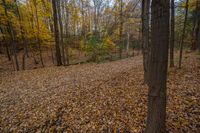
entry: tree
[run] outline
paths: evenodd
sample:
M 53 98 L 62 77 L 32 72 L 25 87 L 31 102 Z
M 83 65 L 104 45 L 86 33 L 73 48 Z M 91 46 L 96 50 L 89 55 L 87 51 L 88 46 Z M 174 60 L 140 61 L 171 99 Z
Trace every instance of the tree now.
M 99 20 L 100 14 L 103 4 L 103 0 L 92 0 L 94 5 L 94 21 L 93 19 L 94 23 L 94 35 L 97 39 L 99 36 Z
M 166 122 L 166 82 L 167 78 L 168 58 L 169 36 L 169 14 L 170 0 L 152 0 L 151 9 L 152 12 L 151 17 L 151 43 L 150 47 L 151 51 L 150 56 L 150 62 L 148 83 L 149 87 L 148 98 L 148 108 L 147 123 L 145 131 L 147 133 L 165 133 L 166 131 L 165 120 Z
M 66 38 L 69 39 L 69 13 L 68 4 L 68 0 L 66 0 L 64 1 L 65 9 L 66 13 L 64 14 L 66 14 L 65 17 L 66 21 L 65 19 L 65 30 Z M 66 55 L 67 65 L 69 65 L 69 44 L 67 44 L 66 49 Z
M 57 66 L 61 66 L 62 64 L 61 54 L 60 49 L 59 33 L 58 24 L 58 18 L 57 13 L 58 15 L 57 8 L 57 4 L 59 3 L 55 2 L 58 0 L 52 0 L 53 13 L 54 19 L 54 30 L 55 40 L 56 50 L 56 54 Z
M 123 22 L 124 24 L 123 17 L 123 0 L 120 0 L 119 5 L 120 3 L 120 21 L 119 34 L 119 44 L 120 42 L 119 48 L 120 60 L 122 57 L 122 49 L 123 45 L 122 47 L 123 41 Z
M 171 15 L 170 19 L 171 17 L 171 21 L 170 36 L 170 67 L 174 67 L 174 45 L 175 37 L 174 33 L 175 29 L 175 13 L 174 0 L 171 0 L 171 9 L 170 7 L 171 11 Z
M 16 41 L 15 37 L 12 24 L 9 19 L 7 8 L 6 1 L 4 0 L 2 0 L 4 8 L 5 15 L 7 19 L 7 32 L 9 33 L 10 39 L 10 43 L 12 47 L 12 54 L 14 57 L 14 61 L 12 60 L 14 63 L 15 61 L 15 65 L 14 65 L 16 70 L 19 71 L 19 66 L 17 54 L 17 49 L 15 39 Z
M 196 50 L 199 46 L 199 52 L 200 50 L 200 1 L 198 0 L 196 2 L 196 8 L 193 14 L 193 22 L 194 20 L 193 25 L 193 35 L 194 41 L 193 41 L 191 49 L 194 50 Z
M 10 60 L 11 62 L 11 58 L 10 51 L 8 43 L 6 43 L 6 40 L 4 36 L 3 37 L 4 32 L 2 27 L 0 27 L 0 32 L 2 35 L 3 41 L 6 48 L 6 54 L 9 62 Z
M 64 40 L 63 29 L 63 25 L 61 13 L 61 7 L 63 3 L 63 0 L 61 4 L 60 0 L 57 1 L 58 5 L 57 3 L 58 15 L 59 20 L 60 34 L 60 41 L 62 50 L 63 64 L 65 67 L 66 65 L 65 53 Z
M 19 19 L 20 29 L 21 36 L 24 49 L 24 51 L 22 59 L 22 70 L 25 70 L 25 66 L 26 64 L 25 61 L 27 55 L 28 57 L 27 45 L 25 41 L 25 31 L 24 33 L 25 30 L 22 25 L 22 20 L 23 22 L 22 17 L 20 13 L 18 5 L 18 1 L 16 0 L 15 1 L 16 7 L 18 19 Z
M 186 0 L 186 6 L 185 13 L 185 17 L 183 29 L 181 41 L 180 45 L 180 49 L 179 60 L 179 68 L 181 68 L 182 60 L 183 49 L 185 34 L 186 27 L 188 12 L 188 6 L 189 0 Z
M 149 48 L 149 15 L 150 5 L 150 1 L 148 0 L 142 0 L 142 48 L 143 56 L 144 72 L 144 82 L 147 83 L 148 79 L 148 56 L 149 56 L 148 54 L 150 53 Z
M 37 0 L 33 0 L 34 5 L 35 9 L 36 22 L 37 26 L 37 41 L 39 48 L 39 53 L 40 59 L 42 66 L 43 68 L 44 66 L 44 64 L 42 55 L 41 42 L 41 41 L 40 37 L 39 37 L 41 33 L 40 32 L 40 26 L 38 13 Z

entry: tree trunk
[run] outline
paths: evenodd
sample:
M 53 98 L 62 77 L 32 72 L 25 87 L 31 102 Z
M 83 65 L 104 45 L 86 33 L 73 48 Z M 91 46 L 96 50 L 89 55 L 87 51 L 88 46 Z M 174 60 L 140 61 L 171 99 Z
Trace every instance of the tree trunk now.
M 179 70 L 181 68 L 182 62 L 183 46 L 184 45 L 185 31 L 186 27 L 188 12 L 188 4 L 189 0 L 186 0 L 186 6 L 185 17 L 183 30 L 182 35 L 180 46 L 180 50 L 179 61 Z
M 166 82 L 167 78 L 168 58 L 169 36 L 169 16 L 170 0 L 152 0 L 152 5 L 151 10 L 152 8 L 151 25 L 151 43 L 150 48 L 151 50 L 149 63 L 149 74 L 148 83 L 149 87 L 148 98 L 148 108 L 147 123 L 145 131 L 147 133 L 166 133 L 166 124 L 165 126 L 166 118 Z
M 38 13 L 36 0 L 34 0 L 35 12 L 36 17 L 37 29 L 37 40 L 39 47 L 39 53 L 40 59 L 42 66 L 43 68 L 44 66 L 44 64 L 42 55 L 41 42 L 39 35 L 40 35 L 40 29 L 38 17 Z
M 58 24 L 57 9 L 57 4 L 56 0 L 52 0 L 53 13 L 54 17 L 54 27 L 55 41 L 56 45 L 55 43 L 56 49 L 56 54 L 57 66 L 61 66 L 62 64 L 61 54 L 60 49 L 59 33 Z
M 25 41 L 24 30 L 22 26 L 22 19 L 18 6 L 17 0 L 15 0 L 17 12 L 18 20 L 19 18 L 20 29 L 21 37 L 23 42 L 21 43 L 23 43 L 24 51 L 22 59 L 22 70 L 25 70 L 25 63 L 26 65 L 25 61 L 27 54 L 27 47 L 25 43 Z
M 148 79 L 148 60 L 150 52 L 149 47 L 149 16 L 150 4 L 150 0 L 143 0 L 142 3 L 142 48 L 143 56 L 144 72 L 144 82 L 147 83 Z
M 82 34 L 81 32 L 83 38 L 84 48 L 86 48 L 86 34 L 85 21 L 85 17 L 84 6 L 84 2 L 85 1 L 81 0 L 81 8 L 82 22 L 82 32 L 81 30 Z
M 51 54 L 53 65 L 54 63 L 54 53 L 52 47 L 51 49 Z
M 8 44 L 6 41 L 5 37 L 3 36 L 3 40 L 6 50 L 6 54 L 9 62 L 10 60 L 11 62 L 11 58 Z M 0 30 L 3 35 L 3 31 L 3 30 L 0 26 Z
M 65 26 L 66 30 L 66 37 L 68 40 L 70 36 L 69 31 L 69 10 L 67 6 L 68 0 L 66 0 L 65 3 L 66 17 L 66 23 L 65 24 L 66 28 Z M 69 45 L 67 41 L 66 52 L 66 57 L 67 65 L 69 65 Z
M 200 44 L 198 43 L 200 43 L 199 38 L 200 34 L 199 36 L 200 32 L 199 33 L 200 28 L 200 1 L 197 0 L 196 3 L 196 8 L 193 14 L 193 27 L 192 34 L 193 40 L 191 48 L 191 50 L 195 51 L 198 47 L 199 46 L 200 48 Z
M 120 23 L 119 36 L 119 41 L 120 39 L 119 44 L 120 42 L 119 47 L 119 54 L 121 55 L 119 55 L 121 60 L 122 57 L 123 47 L 122 45 L 123 41 L 122 35 L 123 37 L 123 0 L 120 0 Z
M 129 56 L 129 51 L 130 39 L 130 34 L 128 30 L 127 35 L 127 42 L 126 49 L 127 59 Z
M 170 67 L 174 67 L 174 43 L 175 37 L 174 33 L 175 27 L 175 13 L 174 0 L 171 0 L 171 27 L 170 32 L 171 30 L 170 34 L 171 32 L 170 37 Z
M 12 59 L 12 62 L 16 65 L 14 65 L 16 70 L 19 71 L 19 65 L 17 56 L 17 52 L 16 49 L 17 49 L 15 41 L 15 36 L 13 32 L 12 25 L 9 20 L 7 9 L 6 5 L 6 1 L 4 0 L 2 0 L 4 8 L 4 11 L 7 18 L 8 18 L 7 23 L 7 32 L 9 33 L 11 41 L 10 43 L 12 47 L 12 54 L 14 57 L 14 62 Z
M 197 26 L 195 34 L 196 39 L 195 37 L 196 42 L 195 40 L 196 43 L 196 46 L 198 46 L 199 50 L 200 53 L 200 1 L 197 1 L 197 10 L 196 8 L 197 12 Z
M 65 51 L 65 49 L 63 37 L 63 26 L 61 14 L 61 5 L 62 7 L 63 3 L 62 1 L 62 5 L 60 1 L 61 0 L 58 0 L 57 8 L 58 10 L 59 23 L 60 29 L 60 40 L 62 52 L 62 55 L 63 59 L 62 57 L 63 63 L 63 65 L 66 66 Z

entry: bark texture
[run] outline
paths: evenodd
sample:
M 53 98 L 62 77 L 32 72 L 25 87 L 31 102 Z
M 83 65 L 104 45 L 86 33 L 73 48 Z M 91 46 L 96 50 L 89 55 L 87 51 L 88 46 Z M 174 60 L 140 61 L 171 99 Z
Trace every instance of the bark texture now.
M 63 3 L 62 1 L 62 4 L 60 0 L 58 0 L 57 8 L 58 10 L 59 26 L 60 28 L 60 40 L 62 52 L 62 55 L 63 65 L 66 66 L 65 51 L 64 39 L 63 32 L 63 25 L 61 13 L 61 7 Z
M 185 17 L 183 30 L 182 35 L 180 46 L 180 50 L 179 59 L 179 68 L 181 68 L 182 62 L 183 49 L 185 34 L 186 27 L 188 12 L 188 6 L 189 0 L 186 0 L 186 4 Z
M 192 34 L 193 40 L 191 50 L 197 50 L 198 46 L 199 48 L 199 52 L 200 50 L 200 1 L 196 1 L 196 8 L 193 14 L 193 30 Z
M 7 9 L 6 2 L 5 0 L 2 0 L 2 2 L 4 9 L 5 14 L 8 19 L 7 22 L 7 31 L 9 34 L 10 38 L 10 42 L 12 49 L 11 54 L 13 57 L 11 59 L 13 63 L 14 69 L 18 71 L 19 71 L 19 66 L 17 54 L 17 48 L 15 40 L 16 40 L 15 37 L 14 31 L 13 30 L 12 23 L 10 22 Z
M 166 127 L 165 123 L 166 119 L 166 86 L 167 74 L 168 58 L 169 36 L 169 14 L 170 0 L 152 0 L 152 5 L 151 10 L 152 8 L 151 25 L 151 45 L 150 49 L 151 49 L 150 59 L 149 76 L 148 80 L 149 84 L 148 103 L 148 110 L 147 123 L 145 131 L 147 133 L 165 133 L 166 131 Z
M 61 66 L 62 64 L 61 54 L 60 49 L 59 33 L 58 23 L 58 19 L 57 12 L 58 14 L 57 9 L 57 4 L 59 3 L 55 2 L 58 0 L 52 0 L 53 11 L 54 21 L 54 27 L 55 41 L 56 45 L 55 43 L 56 49 L 56 54 L 57 66 Z
M 175 37 L 174 33 L 175 29 L 175 13 L 174 0 L 171 0 L 171 27 L 170 32 L 171 30 L 170 35 L 170 67 L 174 67 L 174 43 Z
M 142 48 L 143 56 L 144 72 L 144 82 L 147 83 L 148 79 L 148 59 L 150 51 L 149 48 L 149 16 L 150 4 L 150 0 L 143 0 L 142 3 Z

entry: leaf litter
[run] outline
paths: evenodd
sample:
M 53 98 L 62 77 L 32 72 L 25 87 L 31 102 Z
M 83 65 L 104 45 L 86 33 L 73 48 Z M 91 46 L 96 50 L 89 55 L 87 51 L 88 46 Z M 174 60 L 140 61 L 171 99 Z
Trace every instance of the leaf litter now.
M 147 112 L 147 97 L 148 87 L 143 84 L 143 75 L 142 56 L 111 62 L 99 64 L 86 64 L 67 67 L 53 67 L 42 69 L 31 70 L 8 73 L 1 73 L 0 96 L 0 132 L 65 132 L 69 133 L 102 132 L 115 133 L 120 132 L 135 133 L 144 132 Z M 183 69 L 170 69 L 168 74 L 169 76 L 168 83 L 167 122 L 167 129 L 171 132 L 192 132 L 197 133 L 200 129 L 200 65 L 199 61 L 195 55 L 186 55 L 190 57 L 184 60 Z

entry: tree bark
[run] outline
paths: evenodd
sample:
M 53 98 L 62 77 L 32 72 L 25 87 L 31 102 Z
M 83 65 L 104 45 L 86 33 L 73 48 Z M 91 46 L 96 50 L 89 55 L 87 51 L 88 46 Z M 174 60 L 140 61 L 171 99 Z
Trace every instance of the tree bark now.
M 200 1 L 197 1 L 197 10 L 196 8 L 197 12 L 197 27 L 195 33 L 195 39 L 196 45 L 199 49 L 199 53 L 200 51 Z
M 127 35 L 127 42 L 126 49 L 127 59 L 129 56 L 129 52 L 130 40 L 130 34 L 128 30 Z
M 56 0 L 52 0 L 53 13 L 54 19 L 54 29 L 55 39 L 56 53 L 57 66 L 61 66 L 62 64 L 61 54 L 60 49 L 59 33 L 58 24 L 58 19 L 57 12 L 58 14 L 57 9 L 57 4 Z
M 51 54 L 53 65 L 54 63 L 54 53 L 52 47 L 51 49 Z
M 68 5 L 68 0 L 65 0 L 65 4 L 66 16 L 66 20 L 65 27 L 66 33 L 66 37 L 68 40 L 70 36 L 69 31 L 69 11 L 68 7 L 67 3 Z M 66 57 L 67 65 L 69 65 L 69 45 L 67 41 L 66 52 Z
M 150 24 L 149 20 L 149 16 L 150 4 L 150 0 L 142 0 L 142 48 L 143 56 L 144 72 L 144 82 L 147 83 L 148 79 L 148 60 L 150 52 L 149 47 L 149 22 Z
M 174 0 L 171 0 L 171 27 L 170 32 L 171 30 L 170 35 L 170 67 L 174 67 L 174 43 L 175 37 L 174 33 L 175 27 L 175 13 Z
M 44 66 L 44 64 L 42 55 L 41 42 L 39 35 L 40 35 L 40 29 L 38 16 L 38 12 L 36 0 L 34 0 L 35 12 L 36 17 L 37 29 L 37 40 L 39 48 L 39 53 L 40 59 L 42 66 L 43 68 Z
M 151 23 L 151 43 L 150 48 L 151 50 L 150 57 L 148 85 L 149 85 L 148 100 L 148 108 L 147 123 L 145 131 L 147 133 L 166 133 L 166 124 L 165 126 L 166 118 L 166 82 L 167 78 L 168 58 L 169 36 L 169 16 L 170 0 L 152 0 L 152 4 L 151 10 L 152 8 Z
M 7 18 L 8 18 L 7 23 L 7 32 L 9 33 L 11 41 L 10 43 L 12 47 L 12 51 L 11 55 L 15 56 L 14 57 L 14 62 L 12 58 L 11 57 L 12 62 L 16 65 L 14 65 L 16 70 L 19 71 L 19 66 L 17 54 L 16 48 L 17 49 L 15 41 L 15 36 L 13 32 L 12 25 L 9 20 L 7 9 L 6 5 L 6 1 L 4 0 L 2 0 L 4 8 L 4 11 Z
M 121 60 L 122 56 L 123 48 L 122 49 L 123 45 L 122 47 L 123 41 L 123 36 L 122 38 L 123 34 L 123 0 L 120 0 L 120 23 L 119 36 L 119 41 L 120 39 L 119 44 L 120 42 L 119 47 L 119 52 L 120 56 L 119 54 Z
M 200 1 L 197 0 L 196 3 L 196 8 L 193 14 L 193 29 L 192 34 L 193 40 L 191 48 L 191 50 L 195 51 L 196 49 L 197 51 L 198 45 L 200 48 L 200 42 L 199 38 L 200 34 L 199 36 L 200 32 L 199 33 L 200 29 Z
M 3 37 L 3 41 L 6 49 L 6 54 L 9 62 L 10 60 L 11 62 L 11 58 L 9 46 L 4 36 Z M 2 34 L 4 34 L 3 30 L 0 26 L 0 30 Z
M 183 30 L 182 35 L 180 46 L 180 50 L 179 59 L 179 70 L 181 68 L 182 62 L 183 48 L 184 43 L 185 33 L 186 26 L 188 13 L 188 8 L 189 4 L 188 6 L 189 0 L 186 0 L 186 4 L 185 17 Z
M 82 22 L 82 30 L 81 28 L 82 32 L 81 30 L 82 34 L 81 32 L 83 38 L 84 48 L 86 48 L 86 31 L 85 22 L 85 18 L 84 5 L 84 0 L 81 0 L 81 8 Z
M 61 14 L 61 6 L 62 6 L 63 2 L 62 3 L 61 5 L 61 2 L 60 0 L 56 1 L 58 2 L 57 6 L 58 12 L 59 23 L 60 31 L 60 40 L 62 52 L 62 55 L 63 59 L 62 57 L 63 63 L 63 65 L 66 66 L 65 51 L 64 41 L 63 34 L 63 26 Z
M 26 66 L 25 60 L 27 55 L 28 55 L 27 51 L 27 47 L 25 43 L 25 37 L 24 30 L 22 24 L 22 19 L 18 6 L 17 0 L 15 0 L 16 7 L 18 19 L 19 19 L 20 29 L 21 36 L 24 49 L 24 51 L 22 59 L 22 70 L 25 70 L 25 64 Z

